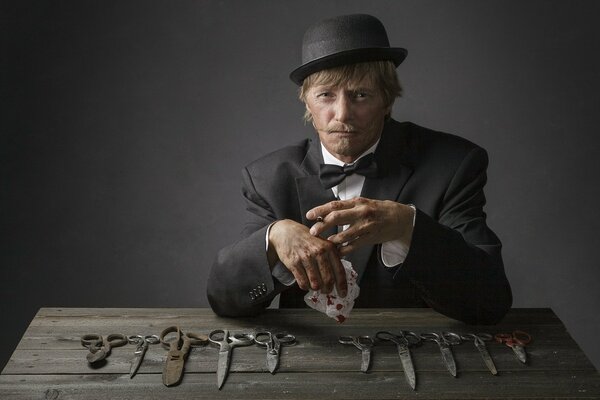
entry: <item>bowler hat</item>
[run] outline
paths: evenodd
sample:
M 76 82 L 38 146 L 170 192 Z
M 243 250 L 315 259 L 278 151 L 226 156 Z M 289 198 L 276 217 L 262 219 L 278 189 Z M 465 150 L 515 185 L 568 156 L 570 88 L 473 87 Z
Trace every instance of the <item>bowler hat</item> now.
M 396 67 L 405 59 L 407 52 L 405 48 L 394 48 L 390 47 L 385 27 L 377 18 L 366 14 L 352 14 L 326 19 L 319 22 L 308 28 L 303 37 L 302 52 L 302 65 L 291 72 L 290 79 L 300 86 L 303 80 L 308 76 L 321 70 L 348 64 L 371 61 L 389 60 L 394 62 Z

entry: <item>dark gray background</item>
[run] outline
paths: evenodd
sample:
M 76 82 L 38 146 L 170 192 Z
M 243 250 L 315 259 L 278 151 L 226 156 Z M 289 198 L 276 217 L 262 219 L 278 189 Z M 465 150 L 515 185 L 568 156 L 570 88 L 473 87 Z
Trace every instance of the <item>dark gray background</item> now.
M 90 307 L 206 307 L 206 276 L 216 251 L 236 238 L 241 226 L 240 168 L 260 155 L 313 133 L 301 123 L 303 108 L 287 75 L 299 62 L 303 29 L 322 17 L 355 12 L 373 13 L 384 22 L 393 45 L 406 47 L 410 54 L 399 70 L 406 94 L 395 105 L 394 117 L 464 136 L 488 149 L 490 157 L 488 196 L 489 224 L 503 240 L 506 270 L 513 287 L 515 307 L 552 307 L 596 366 L 600 367 L 600 350 L 594 337 L 600 334 L 599 244 L 598 181 L 600 78 L 599 74 L 600 2 L 590 1 L 143 1 L 15 1 L 0 2 L 1 77 L 0 154 L 1 202 L 0 367 L 4 365 L 35 312 L 41 306 Z

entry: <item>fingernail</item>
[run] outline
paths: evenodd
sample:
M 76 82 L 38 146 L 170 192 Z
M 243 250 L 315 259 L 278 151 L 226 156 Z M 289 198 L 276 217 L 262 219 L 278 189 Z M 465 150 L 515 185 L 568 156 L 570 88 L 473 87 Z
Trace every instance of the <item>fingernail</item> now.
M 316 234 L 316 228 L 312 227 L 311 227 L 309 231 L 311 235 L 316 236 L 317 232 Z
M 315 213 L 312 211 L 308 211 L 306 215 L 307 219 L 311 220 L 315 218 Z

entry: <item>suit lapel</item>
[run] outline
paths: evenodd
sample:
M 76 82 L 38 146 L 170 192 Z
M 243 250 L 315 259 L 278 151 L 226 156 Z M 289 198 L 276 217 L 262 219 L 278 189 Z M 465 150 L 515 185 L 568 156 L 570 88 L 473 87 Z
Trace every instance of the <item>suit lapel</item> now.
M 403 187 L 413 172 L 410 147 L 409 147 L 406 133 L 399 124 L 391 120 L 385 125 L 380 142 L 374 155 L 378 166 L 378 176 L 374 178 L 366 178 L 360 195 L 368 199 L 397 201 Z M 363 275 L 375 245 L 362 247 L 346 257 L 352 264 L 359 275 L 359 282 Z

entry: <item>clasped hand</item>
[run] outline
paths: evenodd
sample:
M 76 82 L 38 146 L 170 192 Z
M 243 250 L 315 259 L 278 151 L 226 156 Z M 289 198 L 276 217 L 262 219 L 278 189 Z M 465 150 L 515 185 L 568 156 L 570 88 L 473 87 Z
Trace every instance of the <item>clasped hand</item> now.
M 306 290 L 311 289 L 329 293 L 335 284 L 339 296 L 346 297 L 347 285 L 345 271 L 340 258 L 362 246 L 382 243 L 393 240 L 411 241 L 413 209 L 401 203 L 360 198 L 333 201 L 309 210 L 306 215 L 307 219 L 316 222 L 310 229 L 303 225 L 291 220 L 277 221 L 271 228 L 269 236 L 269 259 L 272 266 L 277 258 L 291 271 L 301 289 Z M 346 229 L 325 239 L 319 236 L 332 227 L 348 225 Z

